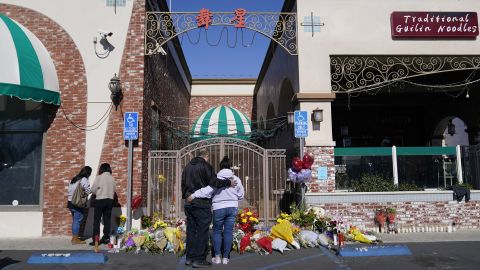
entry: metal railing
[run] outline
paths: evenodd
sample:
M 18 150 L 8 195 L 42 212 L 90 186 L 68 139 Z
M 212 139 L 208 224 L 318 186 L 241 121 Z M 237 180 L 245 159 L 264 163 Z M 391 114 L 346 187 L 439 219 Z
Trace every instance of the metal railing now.
M 370 147 L 348 148 L 335 148 L 335 164 L 337 173 L 336 184 L 336 189 L 348 189 L 352 187 L 353 182 L 357 181 L 365 174 L 374 174 L 382 176 L 387 179 L 391 179 L 396 186 L 403 183 L 408 184 L 414 184 L 421 188 L 446 188 L 455 184 L 463 182 L 461 160 L 460 147 L 393 147 Z
M 240 178 L 245 189 L 245 201 L 239 206 L 253 208 L 258 211 L 261 219 L 268 221 L 275 218 L 285 206 L 280 205 L 285 192 L 286 184 L 286 165 L 285 150 L 273 149 L 266 149 L 247 141 L 231 138 L 212 138 L 191 144 L 177 151 L 149 151 L 148 199 L 147 208 L 149 215 L 155 213 L 165 220 L 171 220 L 184 217 L 183 202 L 181 195 L 181 179 L 182 171 L 191 159 L 196 156 L 200 150 L 205 149 L 209 152 L 209 161 L 217 172 L 221 159 L 226 155 L 232 160 L 234 173 Z

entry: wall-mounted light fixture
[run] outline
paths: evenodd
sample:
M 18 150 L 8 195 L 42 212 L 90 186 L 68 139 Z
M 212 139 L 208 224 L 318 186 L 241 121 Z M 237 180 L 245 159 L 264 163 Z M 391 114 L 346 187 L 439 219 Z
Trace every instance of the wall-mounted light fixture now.
M 313 110 L 311 114 L 312 128 L 314 130 L 320 130 L 320 125 L 322 121 L 323 123 L 323 110 L 317 107 L 317 108 Z
M 452 121 L 452 119 L 450 119 L 448 124 L 447 127 L 447 133 L 451 136 L 455 135 L 456 134 L 456 130 L 455 126 Z
M 294 112 L 287 112 L 287 123 L 290 125 L 294 123 Z
M 312 115 L 311 116 L 312 122 L 317 123 L 319 123 L 323 121 L 323 110 L 318 108 L 318 106 L 316 109 L 312 111 Z
M 123 98 L 123 94 L 122 92 L 120 80 L 115 73 L 114 77 L 112 77 L 108 85 L 108 87 L 111 92 L 110 98 L 115 106 L 115 110 L 117 110 L 118 107 Z

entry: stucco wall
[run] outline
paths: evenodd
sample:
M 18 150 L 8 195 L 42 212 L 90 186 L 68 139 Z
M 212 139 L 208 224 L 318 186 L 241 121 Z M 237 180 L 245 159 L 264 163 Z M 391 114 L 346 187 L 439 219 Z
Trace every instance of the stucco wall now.
M 76 128 L 65 119 L 64 112 L 72 122 L 84 127 L 86 123 L 87 97 L 87 84 L 85 66 L 79 51 L 71 37 L 62 26 L 46 16 L 33 10 L 13 5 L 0 4 L 0 11 L 24 26 L 37 36 L 49 52 L 56 67 L 59 82 L 61 102 L 63 110 L 49 105 L 52 122 L 46 134 L 46 140 L 44 164 L 43 187 L 42 193 L 43 203 L 33 212 L 0 212 L 0 219 L 5 226 L 16 228 L 25 228 L 26 232 L 18 230 L 2 232 L 11 235 L 15 233 L 22 235 L 33 235 L 42 234 L 42 215 L 43 217 L 43 235 L 67 234 L 69 230 L 69 221 L 70 213 L 66 207 L 67 199 L 67 187 L 71 178 L 78 173 L 85 161 L 85 144 L 86 132 Z M 19 218 L 10 218 L 15 216 Z
M 480 1 L 474 0 L 425 0 L 421 1 L 415 0 L 320 0 L 313 1 L 309 0 L 297 0 L 298 18 L 302 23 L 304 16 L 310 16 L 312 11 L 314 16 L 318 16 L 325 25 L 321 27 L 321 32 L 315 33 L 313 38 L 311 33 L 304 32 L 300 25 L 298 34 L 299 60 L 300 88 L 302 92 L 331 92 L 329 56 L 337 54 L 390 55 L 407 54 L 412 55 L 450 54 L 454 55 L 479 53 L 480 40 L 391 40 L 390 16 L 393 11 L 427 11 L 450 12 L 458 11 L 467 12 L 480 12 Z

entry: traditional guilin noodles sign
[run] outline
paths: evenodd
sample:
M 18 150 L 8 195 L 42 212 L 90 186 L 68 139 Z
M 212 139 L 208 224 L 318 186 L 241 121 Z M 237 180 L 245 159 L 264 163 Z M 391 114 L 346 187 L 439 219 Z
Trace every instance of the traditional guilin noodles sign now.
M 391 30 L 393 38 L 436 38 L 440 39 L 444 38 L 475 39 L 479 34 L 479 29 L 477 16 L 477 12 L 393 12 L 391 15 Z

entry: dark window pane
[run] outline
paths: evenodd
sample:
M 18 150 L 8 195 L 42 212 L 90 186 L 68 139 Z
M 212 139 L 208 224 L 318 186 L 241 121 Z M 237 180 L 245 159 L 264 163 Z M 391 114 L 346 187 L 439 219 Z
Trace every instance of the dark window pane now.
M 20 205 L 39 205 L 40 192 L 42 139 L 43 133 L 0 133 L 0 205 L 11 205 L 13 200 L 17 200 Z

